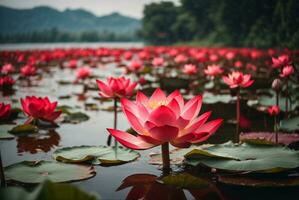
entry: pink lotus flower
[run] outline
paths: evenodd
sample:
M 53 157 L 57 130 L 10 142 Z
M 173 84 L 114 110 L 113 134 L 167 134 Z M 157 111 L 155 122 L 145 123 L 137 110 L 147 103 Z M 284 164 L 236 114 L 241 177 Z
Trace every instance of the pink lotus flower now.
M 281 74 L 280 72 L 280 77 L 285 78 L 286 78 L 293 74 L 294 72 L 294 68 L 290 65 L 286 65 L 288 66 L 283 67 Z
M 85 79 L 91 76 L 91 72 L 90 68 L 86 66 L 86 67 L 79 68 L 76 72 L 76 78 L 79 79 Z
M 176 56 L 174 60 L 175 60 L 176 63 L 185 63 L 187 61 L 187 57 L 185 55 L 181 54 L 180 54 Z
M 289 64 L 290 60 L 288 55 L 282 55 L 277 58 L 272 57 L 272 64 L 273 68 L 280 68 L 284 66 Z
M 11 110 L 11 105 L 9 104 L 5 104 L 1 102 L 0 103 L 0 119 L 2 120 L 6 119 L 10 116 Z
M 251 80 L 251 75 L 249 74 L 244 74 L 241 72 L 240 72 L 235 71 L 230 74 L 227 75 L 229 76 L 224 76 L 222 77 L 224 82 L 232 88 L 242 87 L 245 88 L 251 86 L 253 84 L 254 80 Z
M 71 59 L 73 60 L 69 60 L 67 66 L 72 69 L 78 68 L 77 67 L 77 63 L 78 63 L 76 59 Z
M 124 98 L 121 99 L 121 103 L 122 109 L 132 128 L 139 134 L 135 136 L 119 130 L 113 129 L 107 129 L 120 143 L 129 148 L 139 150 L 148 149 L 169 142 L 175 146 L 184 148 L 189 146 L 193 143 L 198 143 L 207 140 L 218 128 L 224 120 L 220 119 L 214 120 L 207 123 L 206 122 L 212 112 L 207 112 L 198 117 L 202 103 L 202 96 L 197 96 L 185 103 L 182 96 L 179 91 L 175 91 L 168 96 L 166 96 L 162 90 L 157 88 L 150 98 L 146 97 L 143 93 L 139 92 L 137 94 L 135 103 Z
M 270 106 L 267 108 L 267 112 L 268 112 L 270 116 L 275 116 L 279 114 L 280 113 L 280 109 L 279 106 L 273 105 L 275 106 Z
M 36 75 L 36 70 L 37 70 L 34 66 L 30 65 L 26 65 L 24 66 L 20 69 L 20 71 L 21 75 L 25 77 L 32 76 Z
M 193 75 L 197 73 L 197 67 L 195 65 L 191 64 L 186 64 L 185 66 L 184 64 L 183 73 L 190 75 Z
M 152 65 L 155 67 L 162 67 L 163 66 L 165 61 L 164 60 L 163 58 L 159 57 L 155 58 L 154 58 L 152 62 Z
M 139 84 L 142 85 L 146 84 L 147 82 L 147 81 L 144 76 L 141 76 L 138 81 Z
M 6 74 L 8 74 L 14 72 L 15 70 L 14 66 L 11 64 L 7 64 L 3 65 L 1 69 L 1 73 Z
M 15 83 L 15 81 L 12 77 L 8 76 L 3 76 L 5 77 L 0 77 L 0 90 L 11 89 L 12 87 Z
M 235 58 L 236 54 L 233 52 L 228 52 L 225 54 L 225 58 L 228 60 L 231 60 Z
M 142 66 L 141 62 L 137 61 L 133 61 L 129 64 L 128 68 L 129 70 L 134 72 L 139 71 L 144 67 Z
M 123 56 L 125 60 L 131 60 L 133 56 L 132 52 L 128 51 L 124 53 Z
M 222 68 L 218 65 L 208 65 L 206 69 L 204 69 L 204 73 L 209 76 L 214 77 L 219 75 L 223 73 L 223 69 L 220 69 Z
M 59 111 L 55 111 L 55 110 L 57 106 L 57 102 L 53 102 L 53 103 L 49 101 L 48 97 L 44 97 L 44 98 L 32 96 L 33 97 L 28 96 L 24 99 L 21 99 L 21 103 L 22 107 L 24 113 L 29 116 L 29 120 L 25 123 L 29 123 L 34 120 L 37 119 L 53 123 L 61 114 L 63 112 Z
M 240 68 L 244 65 L 243 64 L 241 61 L 236 61 L 234 64 L 234 67 L 239 68 Z
M 107 79 L 107 84 L 99 80 L 96 80 L 99 88 L 100 92 L 99 94 L 103 97 L 108 98 L 116 98 L 129 97 L 133 95 L 134 90 L 137 85 L 137 82 L 135 82 L 131 83 L 130 79 L 128 79 L 124 77 L 114 78 L 115 77 L 110 77 L 108 78 Z

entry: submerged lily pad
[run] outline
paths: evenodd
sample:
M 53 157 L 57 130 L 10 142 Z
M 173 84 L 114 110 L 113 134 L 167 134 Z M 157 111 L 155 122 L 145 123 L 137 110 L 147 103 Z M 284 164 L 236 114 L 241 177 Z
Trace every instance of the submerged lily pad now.
M 37 162 L 35 161 L 24 161 L 19 163 L 18 163 L 5 167 L 5 175 L 7 179 L 23 183 L 40 183 L 46 179 L 48 179 L 54 182 L 65 182 L 83 180 L 88 179 L 94 176 L 96 172 L 93 167 L 89 166 L 70 164 L 58 163 L 60 162 L 42 161 Z
M 82 122 L 89 120 L 89 116 L 84 113 L 80 112 L 73 112 L 75 113 L 70 113 L 66 115 L 63 121 L 63 122 L 68 123 L 72 123 L 74 124 Z
M 203 149 L 195 149 L 191 151 L 185 155 L 186 159 L 186 163 L 195 166 L 201 164 L 209 167 L 218 169 L 222 170 L 235 171 L 241 172 L 246 171 L 261 172 L 272 173 L 284 170 L 293 169 L 299 166 L 299 151 L 292 150 L 285 147 L 264 145 L 255 145 L 246 143 L 240 144 L 235 144 L 231 142 L 227 142 L 227 143 L 216 145 Z
M 280 129 L 288 131 L 294 131 L 299 130 L 299 117 L 294 117 L 294 118 L 282 120 L 280 123 Z
M 73 147 L 67 147 L 60 149 L 56 150 L 53 154 L 53 158 L 57 160 L 58 161 L 72 163 L 77 163 L 88 162 L 97 165 L 101 164 L 104 165 L 114 165 L 121 164 L 133 161 L 137 159 L 140 155 L 138 152 L 128 149 L 122 147 L 118 147 L 115 151 L 115 147 L 99 146 L 75 146 Z
M 234 99 L 234 97 L 229 94 L 215 94 L 207 92 L 205 92 L 203 96 L 203 102 L 208 104 L 223 103 L 229 103 L 233 101 Z
M 225 184 L 232 185 L 240 186 L 255 187 L 284 187 L 299 186 L 299 177 L 287 177 L 281 178 L 283 177 L 270 178 L 260 177 L 240 176 L 218 176 L 218 181 Z
M 34 125 L 30 124 L 24 124 L 22 125 L 18 125 L 11 129 L 9 132 L 13 134 L 28 133 L 34 133 L 38 132 L 38 127 Z
M 10 134 L 9 131 L 10 130 L 15 126 L 13 125 L 0 125 L 0 139 L 13 139 L 14 137 L 14 135 Z
M 38 200 L 42 199 L 45 200 L 49 200 L 53 199 L 58 200 L 72 199 L 81 200 L 94 200 L 99 199 L 98 197 L 93 194 L 89 194 L 87 193 L 75 186 L 70 184 L 62 184 L 54 183 L 48 180 L 46 180 L 39 186 L 33 191 L 29 193 L 25 190 L 23 188 L 11 187 L 3 189 L 0 192 L 0 198 L 3 200 Z
M 179 188 L 187 188 L 189 189 L 194 188 L 207 187 L 209 184 L 206 180 L 193 176 L 187 173 L 182 173 L 184 174 L 169 175 L 165 177 L 164 177 L 159 181 L 160 183 L 172 186 Z

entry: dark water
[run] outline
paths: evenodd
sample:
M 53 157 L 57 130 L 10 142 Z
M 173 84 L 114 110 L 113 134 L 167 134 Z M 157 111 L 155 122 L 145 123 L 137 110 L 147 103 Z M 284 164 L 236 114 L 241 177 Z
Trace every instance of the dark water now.
M 113 104 L 109 103 L 101 103 L 94 97 L 98 97 L 98 91 L 89 91 L 85 94 L 88 98 L 84 101 L 79 101 L 76 94 L 82 93 L 83 85 L 60 85 L 56 82 L 63 79 L 73 81 L 75 77 L 74 71 L 67 69 L 62 70 L 57 67 L 52 67 L 50 74 L 44 74 L 42 79 L 34 82 L 37 86 L 25 87 L 20 84 L 16 86 L 16 92 L 13 96 L 5 97 L 1 96 L 1 101 L 12 103 L 16 107 L 20 107 L 19 98 L 32 95 L 41 96 L 48 96 L 52 101 L 57 100 L 60 105 L 68 105 L 76 107 L 80 110 L 85 112 L 90 116 L 90 120 L 77 124 L 60 124 L 60 127 L 39 138 L 32 136 L 27 136 L 17 137 L 12 140 L 0 140 L 2 157 L 4 166 L 10 165 L 20 161 L 29 160 L 52 160 L 51 154 L 58 148 L 70 146 L 83 145 L 105 145 L 108 134 L 105 128 L 113 127 L 113 113 L 105 111 L 84 111 L 84 102 L 95 103 L 102 107 L 106 107 Z M 128 186 L 123 189 L 116 191 L 120 186 L 125 178 L 131 176 L 140 181 L 135 184 L 135 189 L 133 193 L 135 197 L 142 196 L 146 199 L 263 199 L 267 198 L 276 199 L 285 199 L 295 197 L 299 188 L 283 189 L 250 189 L 241 187 L 225 186 L 216 182 L 214 177 L 204 169 L 196 168 L 192 169 L 172 166 L 174 172 L 177 173 L 185 171 L 203 178 L 211 183 L 208 187 L 203 189 L 183 190 L 176 188 L 170 188 L 157 183 L 150 182 L 150 177 L 163 175 L 160 166 L 148 165 L 149 154 L 153 152 L 159 152 L 159 147 L 144 151 L 140 151 L 141 156 L 137 161 L 118 166 L 105 167 L 99 166 L 95 166 L 97 174 L 91 179 L 79 182 L 72 183 L 87 191 L 98 193 L 104 199 L 125 199 L 133 188 Z M 212 110 L 214 114 L 212 118 L 224 118 L 226 121 L 215 135 L 210 138 L 209 142 L 214 143 L 221 143 L 229 140 L 234 137 L 235 125 L 227 121 L 234 119 L 235 113 L 235 104 L 204 104 L 201 113 L 207 110 Z M 246 106 L 245 101 L 242 106 L 242 113 L 247 117 L 250 122 L 249 127 L 245 128 L 246 131 L 265 130 L 272 131 L 272 126 L 271 119 L 260 113 Z M 112 65 L 107 65 L 106 67 L 93 69 L 94 74 L 102 77 L 111 74 L 118 74 L 121 72 Z M 129 128 L 128 124 L 122 113 L 119 112 L 118 129 L 125 130 Z M 72 95 L 69 99 L 59 99 L 58 96 Z M 134 199 L 131 195 L 127 199 Z M 21 122 L 26 119 L 20 119 Z

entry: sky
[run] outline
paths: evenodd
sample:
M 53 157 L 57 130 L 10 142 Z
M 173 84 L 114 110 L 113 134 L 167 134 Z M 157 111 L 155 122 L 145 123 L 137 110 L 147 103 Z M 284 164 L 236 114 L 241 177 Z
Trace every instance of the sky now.
M 84 9 L 89 11 L 93 13 L 98 16 L 109 14 L 113 12 L 118 12 L 125 15 L 130 16 L 137 18 L 142 18 L 142 13 L 144 5 L 148 4 L 152 2 L 159 2 L 163 0 L 0 0 L 0 5 L 6 6 L 8 7 L 22 9 L 27 8 L 31 8 L 39 6 L 49 6 L 57 9 L 62 11 L 68 8 L 73 9 Z M 179 0 L 167 0 L 173 2 L 177 5 L 179 4 Z

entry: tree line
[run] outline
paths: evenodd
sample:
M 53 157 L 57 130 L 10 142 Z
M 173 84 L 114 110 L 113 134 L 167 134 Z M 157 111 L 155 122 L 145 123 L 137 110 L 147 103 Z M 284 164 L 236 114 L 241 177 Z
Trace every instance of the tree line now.
M 225 46 L 242 46 L 266 48 L 271 47 L 278 47 L 299 48 L 299 0 L 202 0 L 181 0 L 179 7 L 170 2 L 151 3 L 145 6 L 144 11 L 144 16 L 142 20 L 142 28 L 138 34 L 147 42 L 151 44 L 156 44 L 191 43 L 204 45 Z
M 4 34 L 0 34 L 0 43 L 21 43 L 32 42 L 36 43 L 49 42 L 90 42 L 109 41 L 113 41 L 111 42 L 118 41 L 135 41 L 140 39 L 134 34 L 116 34 L 112 32 L 102 31 L 104 32 L 92 31 L 85 31 L 78 33 L 74 33 L 62 31 L 56 28 L 54 28 L 47 30 L 37 31 L 26 33 Z

